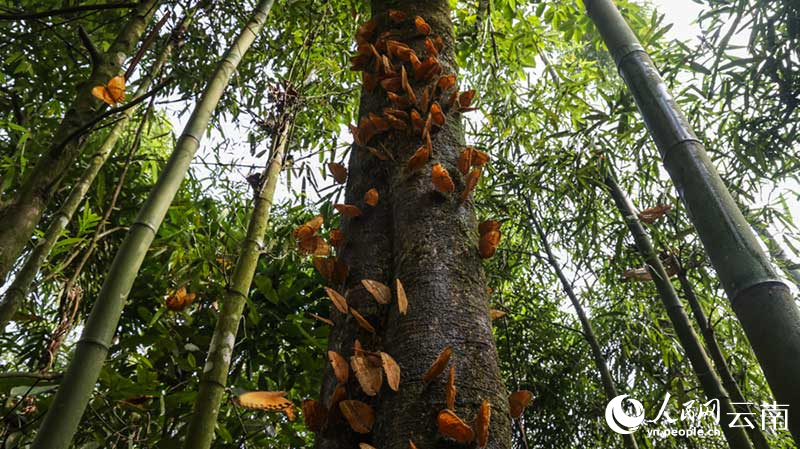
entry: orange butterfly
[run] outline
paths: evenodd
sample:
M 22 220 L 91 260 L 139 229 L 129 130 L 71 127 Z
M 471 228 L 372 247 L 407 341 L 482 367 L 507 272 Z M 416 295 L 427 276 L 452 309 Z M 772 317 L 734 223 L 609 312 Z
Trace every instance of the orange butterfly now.
M 194 302 L 196 295 L 195 293 L 187 293 L 186 286 L 180 288 L 168 296 L 165 301 L 165 306 L 172 311 L 182 311 Z
M 416 150 L 416 151 L 412 157 L 407 161 L 406 165 L 407 171 L 413 171 L 418 169 L 425 165 L 428 161 L 430 157 L 430 151 L 427 146 L 423 146 Z
M 469 91 L 462 92 L 459 96 L 459 101 L 460 111 L 465 112 L 471 111 L 477 109 L 470 107 L 476 93 L 476 90 L 467 90 Z
M 431 103 L 430 113 L 432 116 L 433 123 L 440 127 L 444 125 L 446 119 L 444 114 L 440 106 L 437 102 Z
M 341 412 L 355 432 L 365 434 L 370 432 L 374 423 L 375 417 L 373 410 L 369 405 L 357 400 L 345 400 L 338 403 Z
M 346 181 L 348 173 L 347 169 L 341 164 L 333 162 L 328 163 L 328 168 L 335 181 L 340 184 L 344 184 Z
M 465 179 L 465 188 L 460 198 L 461 202 L 465 202 L 469 195 L 475 188 L 479 180 L 482 171 L 478 168 L 475 169 L 473 169 Z
M 328 287 L 323 287 L 327 295 L 332 301 L 337 310 L 344 314 L 347 314 L 349 308 L 345 297 L 335 290 Z
M 322 428 L 327 420 L 328 410 L 324 407 L 320 401 L 311 399 L 302 401 L 302 408 L 304 420 L 307 428 L 311 431 L 315 433 L 319 432 Z
M 439 163 L 436 163 L 432 168 L 432 181 L 435 188 L 439 191 L 443 193 L 451 193 L 455 190 L 455 186 L 446 169 Z
M 123 101 L 125 98 L 125 80 L 124 76 L 115 76 L 108 81 L 107 85 L 104 86 L 100 85 L 93 87 L 91 92 L 93 96 L 102 100 L 106 103 L 112 106 Z
M 453 411 L 445 409 L 440 412 L 437 418 L 438 430 L 440 434 L 452 439 L 461 444 L 466 444 L 472 442 L 475 437 L 473 429 L 454 413 Z
M 328 354 L 328 359 L 334 371 L 334 375 L 339 382 L 340 383 L 344 384 L 347 382 L 349 375 L 349 366 L 346 360 L 338 353 L 329 349 Z
M 368 205 L 373 207 L 377 205 L 379 201 L 379 194 L 377 190 L 378 189 L 372 188 L 366 192 L 364 198 L 364 202 Z
M 337 204 L 333 206 L 337 210 L 344 216 L 353 218 L 362 215 L 361 209 L 354 205 L 344 204 Z
M 448 346 L 438 355 L 436 359 L 427 371 L 423 377 L 423 382 L 428 382 L 442 373 L 447 365 L 452 354 L 452 347 Z
M 533 398 L 533 392 L 526 390 L 522 390 L 513 393 L 509 396 L 510 414 L 512 418 L 519 418 L 522 414 Z
M 437 86 L 441 91 L 445 91 L 449 89 L 455 85 L 456 81 L 456 75 L 452 74 L 449 75 L 445 75 L 439 78 L 438 83 L 437 81 Z
M 373 297 L 379 304 L 386 305 L 391 302 L 391 291 L 389 287 L 381 282 L 369 279 L 362 279 L 361 282 L 364 287 Z
M 424 43 L 426 50 L 429 55 L 438 56 L 439 52 L 439 51 L 435 46 L 432 40 L 428 38 L 426 38 Z
M 380 390 L 383 381 L 382 366 L 382 361 L 370 354 L 356 352 L 350 359 L 350 365 L 355 374 L 361 388 L 367 396 L 376 396 Z
M 491 418 L 491 408 L 489 400 L 484 400 L 481 405 L 474 422 L 474 426 L 478 448 L 484 448 L 488 442 L 490 418 Z
M 431 32 L 431 28 L 423 18 L 417 15 L 414 19 L 416 30 L 420 33 L 424 35 L 429 35 Z
M 399 23 L 406 19 L 408 15 L 404 12 L 397 10 L 391 9 L 387 12 L 391 20 L 395 23 Z
M 380 352 L 383 369 L 386 375 L 388 386 L 394 391 L 398 391 L 399 387 L 401 370 L 397 362 L 388 354 L 384 352 Z
M 289 400 L 284 397 L 285 392 L 281 391 L 254 391 L 241 394 L 236 398 L 236 402 L 241 406 L 245 408 L 257 410 L 278 411 L 283 412 L 290 421 L 294 421 L 295 417 L 294 408 L 294 404 Z
M 652 224 L 660 218 L 667 214 L 668 212 L 672 210 L 672 205 L 662 204 L 641 211 L 638 215 L 639 220 L 647 224 Z
M 406 293 L 403 285 L 400 279 L 396 279 L 396 287 L 398 307 L 399 313 L 402 315 L 406 315 L 408 306 L 408 301 Z
M 480 237 L 479 244 L 479 251 L 482 258 L 490 258 L 494 255 L 501 238 L 501 234 L 499 230 L 500 226 L 500 223 L 496 221 L 491 220 L 481 223 L 479 226 L 479 233 Z

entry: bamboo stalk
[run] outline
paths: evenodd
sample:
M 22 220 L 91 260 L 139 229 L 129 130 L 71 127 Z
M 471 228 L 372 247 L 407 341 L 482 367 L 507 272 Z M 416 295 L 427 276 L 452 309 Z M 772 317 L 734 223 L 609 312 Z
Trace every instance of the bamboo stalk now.
M 602 385 L 606 396 L 609 401 L 618 396 L 615 384 L 599 342 L 592 325 L 571 284 L 564 274 L 560 264 L 554 254 L 547 238 L 534 214 L 530 199 L 526 196 L 525 198 L 528 214 L 545 252 L 547 261 L 556 274 L 562 286 L 563 290 L 570 300 L 577 314 L 583 330 L 583 335 L 590 347 L 595 365 L 600 375 Z M 632 433 L 620 435 L 626 448 L 633 449 L 639 448 Z
M 238 328 L 263 245 L 264 234 L 266 232 L 277 183 L 283 164 L 284 155 L 288 142 L 292 124 L 287 120 L 275 137 L 269 164 L 262 174 L 262 184 L 258 190 L 243 247 L 233 272 L 231 282 L 224 297 L 204 368 L 192 417 L 186 433 L 185 449 L 209 449 L 213 440 L 215 427 L 233 353 Z
M 588 14 L 596 25 L 625 81 L 660 152 L 666 169 L 676 187 L 757 357 L 777 401 L 795 411 L 789 414 L 788 425 L 796 443 L 800 443 L 800 392 L 796 384 L 800 376 L 800 312 L 787 286 L 781 280 L 711 162 L 704 148 L 659 75 L 657 69 L 616 7 L 611 0 L 583 0 Z
M 704 392 L 709 400 L 719 399 L 719 408 L 721 416 L 728 416 L 735 413 L 731 400 L 716 373 L 698 337 L 693 328 L 665 269 L 636 213 L 634 206 L 610 174 L 606 177 L 605 182 L 616 205 L 635 242 L 637 249 L 645 262 L 680 343 L 695 373 Z M 753 449 L 750 441 L 742 428 L 726 426 L 722 423 L 722 431 L 731 449 Z
M 62 382 L 36 436 L 32 449 L 67 449 L 91 395 L 110 346 L 132 285 L 149 247 L 188 170 L 191 161 L 208 126 L 211 117 L 238 64 L 264 25 L 274 0 L 260 0 L 251 18 L 228 50 L 212 76 L 180 137 L 170 158 L 117 253 L 85 325 L 83 333 L 76 346 L 73 357 Z
M 49 145 L 16 193 L 11 202 L 0 211 L 0 281 L 4 280 L 35 230 L 48 203 L 58 188 L 63 177 L 79 155 L 84 145 L 87 133 L 75 133 L 95 118 L 105 107 L 91 92 L 94 86 L 104 85 L 113 77 L 121 73 L 123 63 L 140 39 L 161 0 L 143 0 L 105 53 L 98 54 L 86 35 L 82 35 L 93 56 L 92 72 L 87 81 L 81 85 L 72 104 L 64 116 Z
M 27 295 L 36 276 L 66 227 L 73 217 L 103 166 L 113 153 L 117 143 L 138 108 L 125 109 L 122 116 L 114 125 L 97 151 L 92 157 L 80 178 L 72 188 L 67 199 L 56 214 L 44 234 L 38 245 L 34 247 L 29 256 L 18 272 L 0 304 L 0 333 L 4 330 L 7 323 L 11 320 L 20 304 Z M 173 50 L 180 42 L 171 37 L 155 62 L 149 74 L 142 79 L 133 97 L 138 98 L 146 93 L 170 57 Z M 194 10 L 190 10 L 176 29 L 183 29 L 190 24 Z

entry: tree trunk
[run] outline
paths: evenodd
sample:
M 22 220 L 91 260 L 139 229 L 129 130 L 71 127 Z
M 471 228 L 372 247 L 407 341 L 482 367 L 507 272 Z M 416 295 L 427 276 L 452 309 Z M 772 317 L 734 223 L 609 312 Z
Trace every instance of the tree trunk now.
M 554 270 L 562 286 L 563 290 L 570 300 L 580 321 L 583 331 L 583 335 L 590 347 L 594 361 L 600 375 L 602 385 L 606 396 L 609 401 L 618 396 L 617 390 L 614 381 L 591 323 L 573 289 L 571 284 L 564 274 L 560 264 L 554 254 L 544 232 L 534 214 L 530 199 L 525 197 L 529 217 L 541 242 L 546 254 L 548 263 Z M 625 447 L 632 449 L 639 449 L 633 434 L 621 434 Z
M 695 332 L 665 269 L 651 242 L 637 216 L 635 208 L 613 178 L 609 174 L 605 182 L 623 219 L 633 236 L 637 249 L 646 263 L 661 300 L 672 323 L 677 337 L 687 356 L 704 392 L 709 400 L 718 399 L 720 406 L 720 416 L 727 416 L 736 412 L 725 390 Z M 720 425 L 731 449 L 751 449 L 752 445 L 743 429 L 730 427 L 721 421 Z
M 402 374 L 398 393 L 384 387 L 376 396 L 370 397 L 359 391 L 357 382 L 350 380 L 347 386 L 348 397 L 366 402 L 375 410 L 376 418 L 371 434 L 360 436 L 339 426 L 329 426 L 318 436 L 317 447 L 327 449 L 349 449 L 365 441 L 381 449 L 408 449 L 410 439 L 420 448 L 457 447 L 437 433 L 437 415 L 445 407 L 444 374 L 427 383 L 421 379 L 438 354 L 447 347 L 452 347 L 450 366 L 455 367 L 456 398 L 455 413 L 466 422 L 471 422 L 484 399 L 491 403 L 491 423 L 487 448 L 506 449 L 512 447 L 507 393 L 500 375 L 488 307 L 485 278 L 478 250 L 477 222 L 472 201 L 460 203 L 458 197 L 465 184 L 455 165 L 464 146 L 464 133 L 458 112 L 442 107 L 447 112 L 445 126 L 432 133 L 432 158 L 419 170 L 406 170 L 406 162 L 424 142 L 418 133 L 394 132 L 377 136 L 369 145 L 378 148 L 387 148 L 394 157 L 394 161 L 381 161 L 361 147 L 355 145 L 350 157 L 346 199 L 349 204 L 359 204 L 366 191 L 373 188 L 379 191 L 381 200 L 375 208 L 367 207 L 361 217 L 342 219 L 346 241 L 341 256 L 350 268 L 344 288 L 350 305 L 364 315 L 377 329 L 375 335 L 365 331 L 344 314 L 334 313 L 334 324 L 328 347 L 349 358 L 357 338 L 366 350 L 386 352 L 397 361 Z M 414 49 L 421 60 L 427 55 L 423 41 L 409 24 L 417 14 L 431 26 L 433 36 L 440 36 L 445 44 L 439 56 L 443 74 L 455 73 L 454 40 L 448 0 L 412 0 L 401 4 L 384 0 L 372 0 L 372 14 L 378 25 L 375 36 L 390 28 L 403 30 L 396 38 Z M 403 283 L 408 299 L 408 313 L 401 316 L 396 305 L 379 306 L 361 286 L 361 279 L 372 279 L 394 286 L 397 278 Z M 372 113 L 382 115 L 382 108 L 390 106 L 380 85 L 372 92 L 362 90 L 360 118 Z M 433 163 L 440 163 L 448 170 L 458 188 L 452 195 L 438 193 L 430 181 Z M 326 407 L 337 382 L 329 366 L 323 379 L 322 397 Z M 392 25 L 387 14 L 390 7 L 402 8 L 409 16 L 401 25 Z M 414 78 L 408 66 L 409 77 L 417 99 L 422 99 L 423 83 Z M 448 101 L 437 97 L 442 106 Z
M 280 130 L 275 136 L 269 164 L 261 176 L 261 185 L 257 192 L 252 214 L 242 250 L 233 272 L 230 285 L 222 302 L 220 314 L 215 328 L 202 375 L 192 417 L 186 433 L 185 449 L 207 449 L 211 446 L 221 402 L 227 382 L 228 374 L 239 325 L 251 284 L 263 246 L 264 235 L 267 229 L 272 204 L 292 126 L 291 120 L 286 120 Z
M 137 108 L 129 108 L 124 111 L 122 116 L 114 125 L 97 151 L 92 157 L 80 178 L 72 188 L 67 199 L 56 214 L 39 242 L 16 275 L 0 304 L 0 334 L 7 324 L 11 320 L 19 305 L 27 295 L 33 281 L 64 230 L 73 217 L 103 166 L 114 150 L 117 142 L 127 127 Z M 146 77 L 142 79 L 132 98 L 138 98 L 146 93 L 171 55 L 173 49 L 178 43 L 175 36 L 181 35 L 176 34 L 169 40 Z M 189 11 L 176 30 L 185 30 L 190 23 L 193 12 Z
M 666 169 L 675 185 L 748 338 L 777 400 L 792 410 L 800 410 L 800 390 L 795 383 L 800 377 L 800 312 L 788 288 L 780 279 L 731 195 L 714 168 L 704 148 L 666 87 L 655 66 L 611 0 L 584 0 L 587 12 L 598 28 L 637 104 L 662 157 Z M 796 443 L 800 444 L 800 413 L 789 413 L 789 427 Z
M 103 103 L 91 94 L 93 86 L 104 85 L 113 77 L 122 72 L 122 65 L 141 37 L 156 10 L 160 0 L 142 0 L 122 30 L 106 52 L 93 58 L 93 68 L 88 80 L 80 86 L 72 104 L 64 116 L 49 145 L 16 193 L 11 202 L 0 211 L 0 281 L 3 281 L 35 230 L 48 203 L 55 193 L 63 177 L 81 152 L 87 133 L 72 137 L 75 133 L 92 121 L 103 107 Z
M 677 276 L 684 296 L 689 304 L 698 326 L 704 338 L 708 352 L 716 367 L 724 387 L 730 396 L 733 403 L 743 404 L 747 402 L 731 372 L 723 352 L 717 341 L 713 328 L 708 321 L 699 300 L 683 266 L 678 260 L 679 268 Z M 769 449 L 769 445 L 764 435 L 758 427 L 746 429 L 755 449 Z M 746 406 L 738 404 L 736 408 L 743 413 L 747 413 Z
M 189 167 L 191 161 L 208 126 L 211 116 L 238 64 L 263 27 L 273 0 L 260 0 L 251 18 L 228 50 L 212 76 L 180 137 L 170 158 L 117 253 L 93 307 L 64 378 L 37 434 L 32 449 L 66 449 L 75 433 L 81 417 L 90 398 L 112 340 L 129 292 L 149 247 Z

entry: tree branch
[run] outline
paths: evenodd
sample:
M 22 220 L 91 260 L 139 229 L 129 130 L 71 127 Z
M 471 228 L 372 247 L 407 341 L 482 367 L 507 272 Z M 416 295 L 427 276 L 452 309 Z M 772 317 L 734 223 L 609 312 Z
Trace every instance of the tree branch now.
M 38 12 L 28 12 L 20 11 L 4 14 L 0 14 L 0 21 L 12 21 L 29 20 L 62 15 L 78 12 L 89 11 L 94 11 L 116 9 L 128 9 L 136 7 L 138 3 L 109 3 L 111 4 L 89 5 L 81 5 L 53 10 Z
M 100 65 L 102 61 L 102 57 L 97 49 L 94 45 L 90 37 L 82 25 L 78 25 L 78 30 L 80 39 L 83 45 L 90 54 L 90 58 L 92 65 L 95 69 Z

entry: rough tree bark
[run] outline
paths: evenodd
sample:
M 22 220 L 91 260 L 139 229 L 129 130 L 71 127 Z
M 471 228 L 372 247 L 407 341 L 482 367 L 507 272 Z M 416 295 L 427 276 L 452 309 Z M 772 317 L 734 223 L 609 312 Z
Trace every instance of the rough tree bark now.
M 583 335 L 590 347 L 593 359 L 600 376 L 601 382 L 606 396 L 609 401 L 618 396 L 614 380 L 609 369 L 598 339 L 592 325 L 571 284 L 564 274 L 560 264 L 553 252 L 546 235 L 536 218 L 529 198 L 525 197 L 529 217 L 545 251 L 547 261 L 557 275 L 563 290 L 570 300 L 580 321 L 583 331 Z M 634 434 L 623 434 L 621 436 L 626 449 L 638 449 Z
M 584 0 L 587 12 L 596 25 L 625 81 L 659 150 L 666 169 L 675 185 L 740 322 L 752 346 L 777 401 L 793 410 L 800 410 L 800 390 L 796 384 L 800 376 L 800 310 L 791 295 L 789 288 L 781 280 L 710 160 L 703 146 L 667 88 L 657 69 L 620 13 L 611 0 Z M 800 413 L 789 412 L 788 425 L 796 443 L 800 445 Z
M 0 211 L 0 281 L 4 280 L 14 263 L 21 253 L 37 226 L 48 203 L 56 191 L 63 177 L 80 153 L 87 134 L 72 136 L 93 120 L 103 103 L 90 94 L 94 86 L 103 85 L 122 71 L 122 64 L 130 54 L 141 37 L 156 10 L 160 0 L 144 0 L 138 6 L 107 51 L 101 54 L 91 47 L 93 68 L 90 76 L 79 88 L 73 103 L 65 114 L 49 145 L 16 193 L 11 202 Z
M 432 158 L 421 169 L 409 172 L 405 168 L 406 162 L 423 143 L 419 136 L 390 138 L 380 134 L 369 146 L 388 149 L 395 160 L 381 161 L 361 147 L 355 146 L 350 157 L 345 201 L 359 205 L 366 191 L 376 187 L 381 199 L 376 208 L 365 208 L 363 216 L 344 220 L 342 228 L 347 239 L 340 255 L 351 270 L 342 291 L 346 291 L 349 304 L 363 314 L 378 330 L 374 335 L 360 329 L 351 317 L 336 312 L 328 347 L 349 358 L 357 338 L 366 349 L 389 353 L 399 364 L 402 372 L 399 391 L 395 393 L 385 386 L 376 397 L 365 397 L 352 377 L 347 386 L 348 396 L 369 403 L 375 409 L 376 419 L 370 435 L 356 435 L 345 426 L 328 426 L 317 438 L 317 448 L 340 449 L 357 447 L 359 442 L 367 442 L 381 449 L 407 449 L 411 438 L 419 448 L 458 447 L 437 433 L 437 413 L 445 407 L 444 375 L 424 385 L 421 378 L 442 349 L 452 345 L 450 365 L 455 367 L 457 394 L 455 412 L 467 422 L 473 420 L 482 400 L 489 400 L 492 408 L 488 447 L 495 449 L 511 448 L 510 423 L 506 390 L 500 375 L 488 307 L 485 278 L 478 250 L 477 222 L 472 201 L 460 203 L 458 197 L 464 186 L 455 164 L 464 146 L 464 133 L 458 113 L 447 110 L 446 124 L 432 135 Z M 372 14 L 378 23 L 377 35 L 388 29 L 388 8 L 396 8 L 409 14 L 409 21 L 418 15 L 432 27 L 432 35 L 442 36 L 444 46 L 439 56 L 443 74 L 456 72 L 453 31 L 448 0 L 417 0 L 402 2 L 383 0 L 372 0 Z M 380 307 L 360 285 L 361 279 L 372 279 L 394 286 L 396 278 L 402 280 L 409 302 L 407 316 L 400 315 L 396 305 Z M 381 115 L 382 108 L 391 106 L 383 89 L 379 87 L 372 92 L 362 91 L 359 116 L 364 118 L 369 112 Z M 431 167 L 438 162 L 447 169 L 456 185 L 455 195 L 445 195 L 436 191 L 431 182 Z M 337 382 L 329 366 L 323 379 L 322 402 L 327 406 Z M 427 55 L 422 39 L 417 35 L 400 37 L 420 55 Z M 421 99 L 422 88 L 412 80 L 416 98 Z

